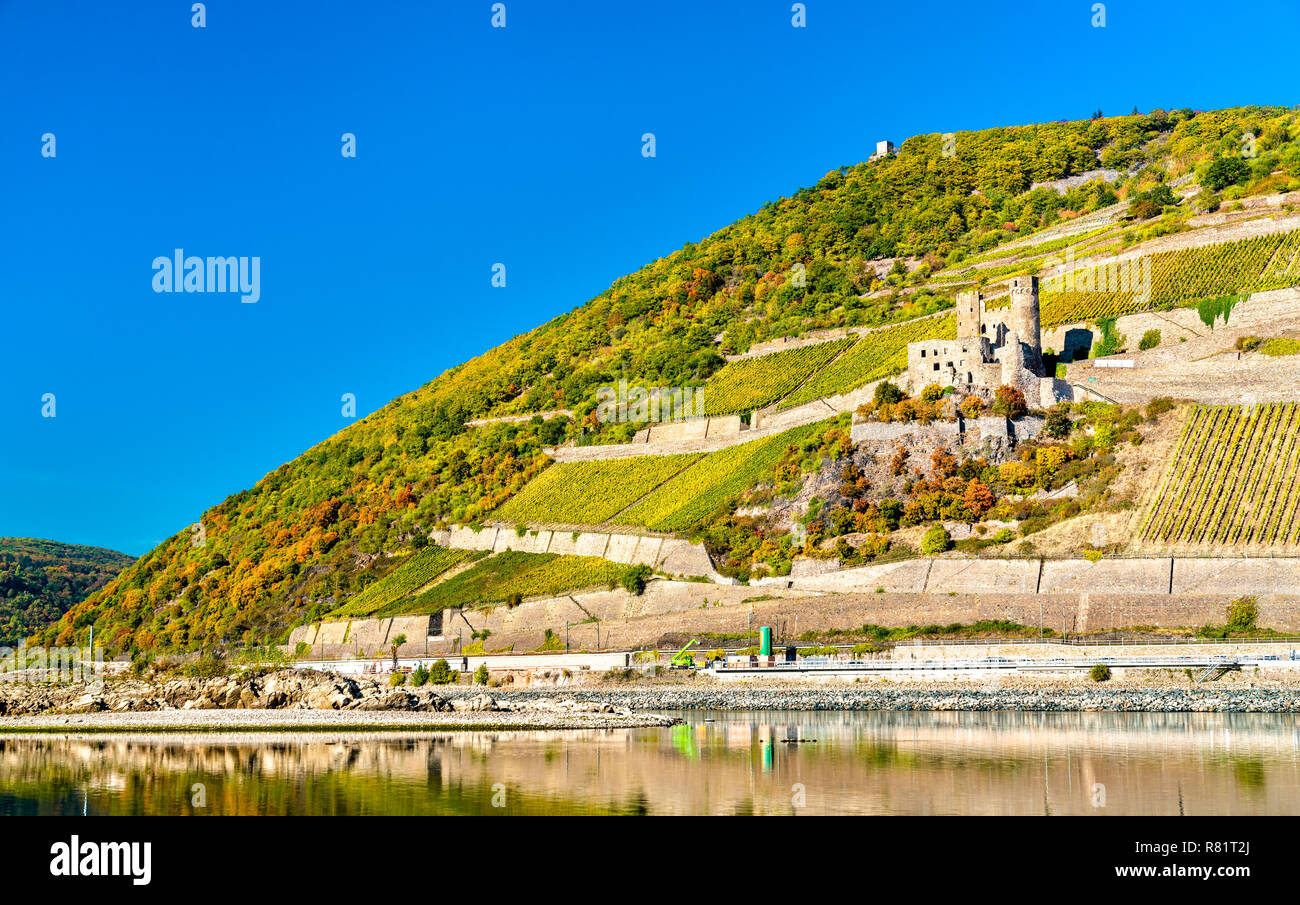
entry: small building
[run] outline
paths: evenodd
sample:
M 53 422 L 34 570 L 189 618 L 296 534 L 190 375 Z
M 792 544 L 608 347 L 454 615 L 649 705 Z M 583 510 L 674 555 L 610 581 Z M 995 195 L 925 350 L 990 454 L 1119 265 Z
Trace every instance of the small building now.
M 892 141 L 886 140 L 876 142 L 876 151 L 868 158 L 868 162 L 874 161 L 888 156 L 894 153 L 895 147 Z

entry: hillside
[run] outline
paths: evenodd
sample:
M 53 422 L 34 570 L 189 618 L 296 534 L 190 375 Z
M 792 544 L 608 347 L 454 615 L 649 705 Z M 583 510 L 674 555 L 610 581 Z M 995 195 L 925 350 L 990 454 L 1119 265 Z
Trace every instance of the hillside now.
M 134 558 L 118 552 L 97 547 L 63 544 L 52 541 L 26 538 L 0 538 L 0 646 L 16 646 L 19 641 L 53 622 L 131 563 Z
M 1091 321 L 1101 334 L 1093 354 L 1108 352 L 1110 319 L 1138 311 L 1195 306 L 1206 299 L 1291 286 L 1299 279 L 1295 237 L 1238 239 L 1226 229 L 1268 217 L 1255 203 L 1300 188 L 1300 129 L 1295 111 L 1246 107 L 1212 112 L 1177 111 L 956 133 L 951 157 L 940 134 L 914 136 L 887 158 L 834 170 L 819 181 L 620 279 L 590 302 L 453 369 L 339 433 L 202 514 L 206 544 L 195 546 L 187 525 L 42 634 L 45 641 L 80 641 L 89 624 L 117 650 L 158 650 L 282 640 L 291 626 L 333 611 L 390 571 L 437 527 L 486 519 L 620 524 L 702 538 L 728 575 L 787 570 L 794 555 L 828 541 L 852 560 L 903 552 L 909 528 L 993 512 L 1036 530 L 1059 516 L 1023 503 L 1029 492 L 1112 477 L 1111 447 L 1132 438 L 1142 411 L 1082 405 L 1051 451 L 1031 463 L 968 459 L 907 464 L 886 491 L 861 474 L 883 465 L 853 458 L 831 423 L 768 445 L 736 481 L 721 480 L 736 467 L 724 457 L 635 464 L 619 475 L 557 472 L 520 494 L 552 465 L 552 446 L 627 443 L 646 423 L 600 419 L 598 390 L 625 379 L 634 386 L 703 388 L 709 415 L 783 410 L 863 388 L 905 366 L 907 341 L 950 336 L 954 294 L 980 285 L 995 303 L 999 285 L 1018 273 L 1053 273 L 1081 257 L 1096 261 L 1206 234 L 1208 251 L 1157 258 L 1154 294 L 1097 289 L 1092 277 L 1043 291 L 1044 328 Z M 917 387 L 885 419 L 953 416 Z M 754 347 L 824 334 L 826 342 L 729 362 Z M 784 514 L 773 524 L 734 518 L 737 500 L 751 507 L 771 506 Z M 829 467 L 837 493 L 810 498 Z M 1239 156 L 1246 133 L 1255 135 L 1253 158 Z M 466 425 L 466 421 L 531 414 L 538 417 Z M 1077 176 L 1112 170 L 1075 186 Z

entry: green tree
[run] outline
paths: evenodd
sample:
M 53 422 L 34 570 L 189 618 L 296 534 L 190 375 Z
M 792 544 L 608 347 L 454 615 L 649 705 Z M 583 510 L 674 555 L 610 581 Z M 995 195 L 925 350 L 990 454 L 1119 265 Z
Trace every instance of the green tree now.
M 905 398 L 903 391 L 896 385 L 887 381 L 883 381 L 875 386 L 874 395 L 874 401 L 877 406 L 894 404 Z
M 953 544 L 951 537 L 945 528 L 941 525 L 934 525 L 924 533 L 921 545 L 921 552 L 926 555 L 936 555 L 952 548 Z
M 1216 192 L 1233 185 L 1243 184 L 1250 179 L 1250 169 L 1243 159 L 1237 156 L 1229 156 L 1215 159 L 1210 165 L 1201 181 L 1202 186 Z
M 458 674 L 450 669 L 448 660 L 440 658 L 433 663 L 429 669 L 429 681 L 433 684 L 442 685 L 454 683 L 458 679 Z

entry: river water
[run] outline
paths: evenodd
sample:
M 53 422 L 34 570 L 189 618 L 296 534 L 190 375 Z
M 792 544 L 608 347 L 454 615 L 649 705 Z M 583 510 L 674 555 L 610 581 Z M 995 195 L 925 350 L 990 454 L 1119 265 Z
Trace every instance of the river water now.
M 0 735 L 0 815 L 51 814 L 902 814 L 1300 814 L 1300 714 L 1230 714 L 765 712 L 689 713 L 685 726 L 661 729 L 459 733 L 354 733 L 115 735 Z

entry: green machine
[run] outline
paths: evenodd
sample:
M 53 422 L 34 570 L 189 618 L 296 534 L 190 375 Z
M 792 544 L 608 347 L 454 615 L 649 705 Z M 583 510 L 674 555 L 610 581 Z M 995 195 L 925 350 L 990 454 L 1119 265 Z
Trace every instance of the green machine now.
M 693 668 L 695 664 L 693 656 L 688 653 L 688 649 L 694 645 L 698 644 L 698 640 L 693 639 L 670 659 L 670 668 L 679 669 Z
M 772 654 L 772 628 L 769 626 L 761 626 L 759 634 L 760 643 L 759 650 L 759 656 L 768 656 Z

